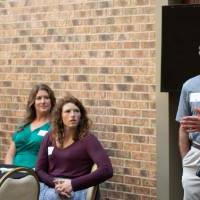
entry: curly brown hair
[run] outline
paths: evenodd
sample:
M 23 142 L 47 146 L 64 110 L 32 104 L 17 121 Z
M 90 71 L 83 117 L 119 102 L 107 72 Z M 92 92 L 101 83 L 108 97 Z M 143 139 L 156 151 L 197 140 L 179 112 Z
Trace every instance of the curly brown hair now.
M 81 115 L 79 124 L 77 127 L 76 133 L 73 137 L 74 142 L 83 138 L 88 134 L 91 123 L 90 119 L 88 118 L 86 109 L 85 108 L 81 102 L 78 99 L 71 95 L 67 95 L 59 100 L 54 109 L 52 113 L 52 133 L 51 138 L 54 145 L 56 145 L 56 142 L 58 142 L 61 147 L 63 147 L 64 137 L 64 126 L 62 118 L 62 110 L 64 105 L 68 103 L 72 103 L 78 107 L 80 111 Z

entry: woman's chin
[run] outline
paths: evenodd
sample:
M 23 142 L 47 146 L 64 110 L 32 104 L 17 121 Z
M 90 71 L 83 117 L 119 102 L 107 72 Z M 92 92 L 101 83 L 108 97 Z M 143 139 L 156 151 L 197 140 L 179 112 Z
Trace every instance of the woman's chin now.
M 46 115 L 50 114 L 50 110 L 48 109 L 42 109 L 38 111 L 38 114 L 42 114 L 45 115 L 46 113 Z

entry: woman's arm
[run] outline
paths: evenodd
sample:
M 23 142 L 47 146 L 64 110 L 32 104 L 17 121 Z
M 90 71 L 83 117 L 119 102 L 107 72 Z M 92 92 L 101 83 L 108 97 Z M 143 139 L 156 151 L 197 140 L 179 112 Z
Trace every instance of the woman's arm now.
M 93 162 L 97 164 L 98 169 L 95 171 L 89 174 L 76 178 L 71 180 L 73 191 L 76 191 L 82 189 L 87 188 L 94 185 L 97 185 L 113 176 L 113 170 L 110 159 L 109 158 L 105 150 L 95 136 L 92 135 L 88 135 L 86 139 L 85 144 L 87 151 L 90 157 L 93 161 Z
M 12 141 L 11 141 L 8 151 L 4 160 L 4 163 L 7 164 L 13 164 L 13 159 L 15 155 L 16 151 L 15 143 Z
M 43 140 L 42 144 L 41 144 L 38 156 L 36 167 L 36 171 L 38 176 L 40 180 L 46 184 L 51 187 L 54 187 L 55 185 L 53 181 L 54 179 L 55 178 L 48 174 L 48 145 L 50 134 L 47 134 Z

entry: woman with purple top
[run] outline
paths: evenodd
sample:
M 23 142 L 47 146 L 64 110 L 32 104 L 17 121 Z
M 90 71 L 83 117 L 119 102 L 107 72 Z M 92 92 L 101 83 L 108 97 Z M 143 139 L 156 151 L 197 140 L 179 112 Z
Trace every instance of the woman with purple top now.
M 89 120 L 85 108 L 79 100 L 72 96 L 66 96 L 58 102 L 53 112 L 52 123 L 52 132 L 45 137 L 41 146 L 37 163 L 36 170 L 41 182 L 40 200 L 59 200 L 63 199 L 80 200 L 86 200 L 86 188 L 96 185 L 112 177 L 113 171 L 111 163 L 105 151 L 96 137 L 89 132 Z M 91 173 L 91 169 L 94 163 L 98 166 L 97 170 Z

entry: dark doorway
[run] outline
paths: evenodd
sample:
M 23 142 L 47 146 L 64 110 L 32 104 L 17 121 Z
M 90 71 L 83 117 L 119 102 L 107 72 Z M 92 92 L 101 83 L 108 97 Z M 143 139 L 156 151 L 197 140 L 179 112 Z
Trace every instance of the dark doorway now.
M 169 93 L 169 172 L 170 178 L 169 183 L 170 183 L 169 187 L 170 193 L 170 200 L 182 200 L 183 198 L 183 191 L 181 183 L 182 171 L 182 162 L 181 157 L 179 152 L 178 141 L 178 133 L 179 125 L 175 120 L 178 105 L 180 92 L 172 92 L 174 93 Z
M 179 101 L 180 91 L 178 92 L 169 92 L 169 177 L 169 182 L 170 200 L 182 200 L 183 198 L 183 192 L 181 180 L 182 174 L 182 160 L 179 152 L 178 141 L 178 133 L 179 125 L 175 120 L 178 105 Z M 200 0 L 168 0 L 168 5 L 179 4 L 200 4 Z

